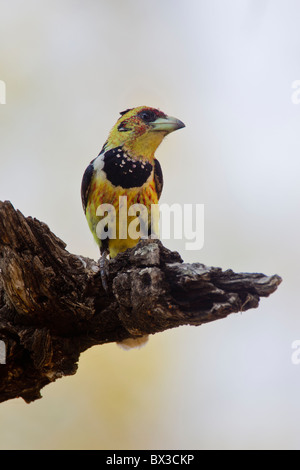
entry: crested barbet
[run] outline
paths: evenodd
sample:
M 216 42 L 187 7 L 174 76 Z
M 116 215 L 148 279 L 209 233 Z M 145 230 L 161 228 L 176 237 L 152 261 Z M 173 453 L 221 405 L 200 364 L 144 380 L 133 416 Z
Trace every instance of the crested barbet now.
M 99 247 L 102 256 L 100 263 L 103 269 L 104 261 L 108 255 L 112 258 L 121 252 L 136 245 L 140 241 L 138 237 L 131 238 L 127 230 L 129 224 L 133 217 L 126 217 L 125 237 L 124 228 L 120 226 L 119 220 L 120 204 L 125 199 L 120 196 L 126 196 L 127 208 L 135 204 L 141 204 L 146 208 L 149 215 L 148 221 L 150 230 L 151 219 L 150 215 L 151 205 L 157 205 L 163 188 L 163 177 L 160 164 L 155 157 L 155 151 L 166 135 L 185 126 L 181 120 L 169 116 L 154 107 L 140 106 L 122 112 L 120 117 L 112 129 L 98 156 L 92 161 L 86 169 L 82 180 L 81 193 L 83 207 L 89 227 Z M 100 235 L 97 227 L 104 213 L 98 211 L 99 206 L 106 208 L 108 204 L 114 208 L 115 226 L 114 236 L 109 237 L 110 231 L 106 229 L 106 233 Z M 142 344 L 147 339 L 145 335 L 132 340 L 124 340 L 121 345 L 130 347 Z M 104 288 L 106 283 L 103 277 Z

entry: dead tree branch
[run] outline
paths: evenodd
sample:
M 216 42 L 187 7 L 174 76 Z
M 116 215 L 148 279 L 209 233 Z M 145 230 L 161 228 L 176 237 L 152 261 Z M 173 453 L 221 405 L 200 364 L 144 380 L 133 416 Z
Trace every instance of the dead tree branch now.
M 0 364 L 0 402 L 21 396 L 27 403 L 40 398 L 40 389 L 60 377 L 76 373 L 80 353 L 92 346 L 147 334 L 152 334 L 183 325 L 197 325 L 223 318 L 232 313 L 258 307 L 260 297 L 267 297 L 276 290 L 281 281 L 279 275 L 267 276 L 262 274 L 236 273 L 197 263 L 184 263 L 178 253 L 169 251 L 157 240 L 143 240 L 134 248 L 119 255 L 109 263 L 108 293 L 103 291 L 97 262 L 68 252 L 64 243 L 50 231 L 47 225 L 31 217 L 26 218 L 8 202 L 0 203 L 0 339 L 6 350 L 6 364 Z

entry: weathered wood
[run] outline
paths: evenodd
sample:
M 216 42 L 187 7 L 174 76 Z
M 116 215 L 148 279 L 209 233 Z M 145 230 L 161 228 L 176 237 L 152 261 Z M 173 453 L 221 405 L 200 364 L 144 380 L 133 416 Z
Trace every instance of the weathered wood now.
M 6 364 L 0 364 L 0 402 L 20 396 L 28 403 L 41 397 L 40 389 L 58 378 L 76 373 L 80 353 L 91 346 L 159 332 L 182 325 L 199 325 L 225 317 L 231 313 L 258 307 L 260 297 L 267 297 L 276 290 L 281 281 L 278 275 L 268 276 L 255 273 L 235 273 L 197 263 L 184 263 L 178 253 L 166 249 L 159 240 L 142 240 L 135 248 L 128 250 L 109 262 L 108 292 L 103 291 L 98 263 L 88 258 L 69 253 L 64 242 L 52 233 L 46 224 L 30 217 L 26 218 L 8 202 L 0 202 L 0 338 L 6 346 Z

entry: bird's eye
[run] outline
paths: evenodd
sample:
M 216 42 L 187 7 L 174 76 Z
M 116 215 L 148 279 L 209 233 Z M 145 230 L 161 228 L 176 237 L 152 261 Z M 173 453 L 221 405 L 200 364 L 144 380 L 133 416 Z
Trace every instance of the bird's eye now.
M 141 113 L 139 115 L 144 122 L 151 122 L 155 121 L 157 116 L 156 116 L 154 112 L 150 110 L 144 110 L 146 111 L 141 111 Z

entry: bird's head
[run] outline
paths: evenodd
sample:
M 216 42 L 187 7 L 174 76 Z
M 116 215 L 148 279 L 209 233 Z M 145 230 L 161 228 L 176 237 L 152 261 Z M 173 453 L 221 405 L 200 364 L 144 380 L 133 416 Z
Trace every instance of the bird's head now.
M 121 146 L 134 158 L 151 161 L 154 157 L 154 153 L 157 148 L 165 136 L 170 133 L 185 126 L 183 122 L 173 117 L 168 116 L 161 111 L 152 107 L 140 106 L 120 113 L 121 115 L 117 122 L 110 132 L 107 143 L 107 148 L 112 148 Z

